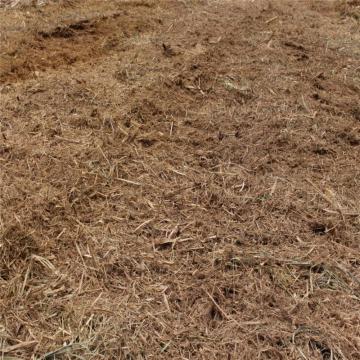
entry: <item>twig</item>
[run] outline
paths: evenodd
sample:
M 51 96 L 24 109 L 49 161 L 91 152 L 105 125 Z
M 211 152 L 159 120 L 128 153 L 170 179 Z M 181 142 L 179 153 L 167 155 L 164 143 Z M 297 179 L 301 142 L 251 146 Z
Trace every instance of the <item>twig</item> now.
M 143 184 L 133 181 L 121 178 L 116 178 L 116 179 L 125 183 L 130 184 L 137 186 L 143 186 Z
M 277 17 L 279 16 L 276 16 L 270 19 L 265 22 L 267 24 L 269 24 L 279 18 Z
M 237 322 L 237 321 L 230 317 L 219 305 L 215 300 L 210 294 L 207 290 L 204 290 L 207 295 L 210 299 L 214 305 L 224 317 L 225 318 L 228 320 L 231 320 Z
M 149 219 L 145 221 L 137 227 L 135 228 L 134 232 L 136 232 L 142 228 L 146 225 L 153 221 L 154 219 L 155 218 L 150 218 L 152 219 Z

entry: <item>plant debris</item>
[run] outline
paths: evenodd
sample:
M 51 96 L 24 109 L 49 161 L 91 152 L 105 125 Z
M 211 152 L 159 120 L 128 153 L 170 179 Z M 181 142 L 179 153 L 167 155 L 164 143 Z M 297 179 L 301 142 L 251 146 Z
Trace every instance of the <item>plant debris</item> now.
M 273 0 L 237 1 L 160 0 L 0 1 L 0 359 L 128 359 L 273 359 L 360 360 L 360 264 L 359 260 L 360 202 L 360 128 L 359 115 L 360 81 L 360 42 L 357 1 Z

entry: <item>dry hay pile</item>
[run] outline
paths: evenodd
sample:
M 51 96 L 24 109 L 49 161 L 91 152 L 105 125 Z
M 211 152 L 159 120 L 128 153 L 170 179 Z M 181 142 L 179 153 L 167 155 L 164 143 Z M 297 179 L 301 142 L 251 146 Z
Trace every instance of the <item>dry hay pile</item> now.
M 22 32 L 5 33 L 1 46 L 0 89 L 0 344 L 3 359 L 281 359 L 360 360 L 360 266 L 359 257 L 360 205 L 359 201 L 360 115 L 359 33 L 356 21 L 331 3 L 276 1 L 210 3 L 201 1 L 128 2 L 87 0 L 61 13 L 65 20 L 60 21 L 54 4 L 39 11 L 10 11 L 5 24 L 23 20 L 27 23 L 26 42 Z

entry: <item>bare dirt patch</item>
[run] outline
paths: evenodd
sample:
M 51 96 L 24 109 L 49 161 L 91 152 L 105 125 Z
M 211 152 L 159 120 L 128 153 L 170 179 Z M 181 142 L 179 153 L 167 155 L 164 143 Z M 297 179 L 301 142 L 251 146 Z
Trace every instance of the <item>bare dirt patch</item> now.
M 3 52 L 2 56 L 0 80 L 4 82 L 9 81 L 14 81 L 36 75 L 36 72 L 45 70 L 49 68 L 55 69 L 61 66 L 71 65 L 77 62 L 93 60 L 99 57 L 105 56 L 112 51 L 122 52 L 126 50 L 128 39 L 137 35 L 151 30 L 157 22 L 154 18 L 154 3 L 143 3 L 125 4 L 117 11 L 98 13 L 92 17 L 78 20 L 68 19 L 59 24 L 53 25 L 47 25 L 45 29 L 38 25 L 36 30 L 28 33 L 27 37 L 10 36 L 6 41 L 7 47 Z M 130 12 L 126 9 L 133 7 L 138 10 Z
M 360 41 L 356 2 L 276 1 L 239 2 L 235 1 L 87 1 L 1 9 L 0 116 L 0 351 L 5 359 L 321 359 L 359 359 L 360 272 L 358 235 L 360 230 L 359 175 L 360 137 Z

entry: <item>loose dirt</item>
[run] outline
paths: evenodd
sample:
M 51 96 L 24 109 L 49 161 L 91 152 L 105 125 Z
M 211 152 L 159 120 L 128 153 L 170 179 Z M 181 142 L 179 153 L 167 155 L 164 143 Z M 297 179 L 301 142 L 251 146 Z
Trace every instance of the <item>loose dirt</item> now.
M 0 16 L 0 351 L 3 359 L 334 359 L 360 360 L 360 196 L 360 32 L 359 28 L 360 6 L 359 1 L 213 0 L 73 1 L 12 5 L 3 0 Z

